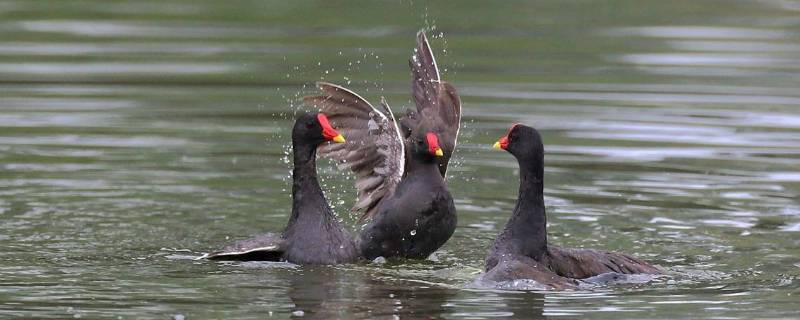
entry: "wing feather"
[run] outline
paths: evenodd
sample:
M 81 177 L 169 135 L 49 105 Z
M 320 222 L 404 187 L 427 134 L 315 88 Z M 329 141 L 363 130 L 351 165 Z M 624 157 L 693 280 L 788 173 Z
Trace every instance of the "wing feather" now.
M 551 246 L 548 246 L 548 256 L 547 263 L 549 268 L 561 276 L 572 278 L 581 279 L 599 275 L 604 273 L 613 272 L 627 274 L 635 274 L 639 273 L 648 274 L 660 274 L 664 272 L 656 267 L 644 261 L 624 253 L 601 251 L 586 249 L 568 249 Z
M 442 139 L 441 143 L 445 156 L 440 159 L 440 172 L 444 178 L 449 161 L 456 147 L 461 117 L 461 102 L 456 90 L 453 86 L 446 82 L 441 80 L 439 70 L 425 33 L 421 30 L 417 35 L 417 45 L 409 62 L 412 74 L 412 95 L 417 110 L 408 112 L 406 117 L 401 122 L 406 138 L 411 130 L 419 126 L 421 122 L 425 122 L 427 126 L 441 134 Z
M 238 241 L 217 251 L 205 254 L 197 259 L 222 260 L 253 261 L 280 261 L 285 248 L 285 242 L 280 234 L 271 233 L 267 233 L 249 239 Z
M 342 170 L 350 170 L 356 174 L 355 186 L 357 190 L 357 197 L 353 210 L 362 212 L 362 220 L 372 218 L 380 201 L 392 193 L 402 177 L 405 163 L 404 144 L 390 109 L 382 98 L 381 104 L 383 113 L 357 94 L 341 86 L 319 81 L 317 85 L 326 95 L 304 97 L 304 101 L 320 108 L 328 117 L 331 124 L 346 138 L 347 142 L 340 144 L 323 144 L 318 149 L 319 155 L 334 159 Z

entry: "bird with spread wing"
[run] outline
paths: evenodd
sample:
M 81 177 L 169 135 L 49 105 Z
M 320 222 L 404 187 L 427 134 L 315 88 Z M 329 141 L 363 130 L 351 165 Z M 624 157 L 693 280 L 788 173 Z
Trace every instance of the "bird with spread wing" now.
M 449 161 L 456 147 L 461 115 L 460 99 L 454 87 L 442 80 L 427 38 L 421 30 L 417 36 L 417 44 L 409 63 L 412 75 L 412 95 L 417 109 L 408 109 L 405 118 L 397 120 L 385 100 L 381 99 L 380 110 L 354 92 L 338 85 L 322 82 L 316 84 L 325 94 L 305 97 L 304 101 L 319 108 L 328 115 L 332 125 L 348 138 L 346 143 L 320 145 L 317 154 L 334 159 L 340 167 L 352 171 L 356 177 L 357 201 L 352 209 L 362 213 L 361 219 L 368 222 L 359 237 L 360 252 L 365 258 L 390 257 L 426 258 L 445 243 L 456 229 L 456 213 L 452 197 L 444 182 Z

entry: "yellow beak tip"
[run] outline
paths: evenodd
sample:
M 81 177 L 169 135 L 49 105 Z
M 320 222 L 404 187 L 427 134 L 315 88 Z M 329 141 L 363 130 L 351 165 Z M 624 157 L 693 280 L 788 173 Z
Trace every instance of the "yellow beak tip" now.
M 345 138 L 340 134 L 336 136 L 331 140 L 334 142 L 338 143 L 342 143 L 346 142 Z
M 498 141 L 499 142 L 495 142 L 492 146 L 493 149 L 501 150 L 502 148 L 500 142 Z
M 440 148 L 435 150 L 435 155 L 438 157 L 440 157 L 444 155 L 443 152 L 444 151 Z

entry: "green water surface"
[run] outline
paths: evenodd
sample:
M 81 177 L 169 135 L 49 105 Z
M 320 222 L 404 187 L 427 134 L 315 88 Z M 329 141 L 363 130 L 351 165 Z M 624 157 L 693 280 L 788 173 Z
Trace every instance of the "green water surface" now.
M 791 0 L 732 1 L 218 1 L 7 1 L 0 6 L 0 318 L 181 318 L 418 318 L 485 319 L 508 318 L 689 318 L 734 319 L 800 318 L 800 2 Z M 313 81 L 324 80 L 347 85 L 375 103 L 383 94 L 398 113 L 410 106 L 408 61 L 418 29 L 428 30 L 444 78 L 457 86 L 463 100 L 463 125 L 449 183 L 459 213 L 459 226 L 451 240 L 429 261 L 391 261 L 383 265 L 364 263 L 332 267 L 307 267 L 269 263 L 226 263 L 192 260 L 204 252 L 263 231 L 281 231 L 290 212 L 289 130 L 301 96 L 314 93 Z M 488 148 L 515 121 L 539 128 L 546 148 L 545 186 L 550 241 L 561 246 L 626 251 L 659 265 L 674 275 L 651 283 L 620 285 L 575 292 L 516 292 L 471 288 L 471 281 L 482 271 L 485 252 L 513 209 L 517 188 L 516 163 L 509 154 Z M 324 190 L 337 212 L 354 231 L 359 227 L 348 210 L 355 195 L 348 175 L 321 161 Z

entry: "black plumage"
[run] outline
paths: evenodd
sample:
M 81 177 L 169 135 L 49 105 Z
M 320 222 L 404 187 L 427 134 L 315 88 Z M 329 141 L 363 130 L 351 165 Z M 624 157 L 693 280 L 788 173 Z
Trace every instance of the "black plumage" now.
M 351 262 L 357 259 L 359 255 L 354 238 L 343 227 L 332 211 L 320 187 L 317 177 L 315 160 L 317 147 L 331 140 L 345 141 L 331 128 L 324 114 L 303 114 L 296 120 L 292 133 L 292 140 L 294 159 L 292 197 L 292 213 L 285 229 L 281 234 L 268 233 L 234 243 L 218 251 L 205 255 L 205 258 L 215 260 L 251 260 L 284 261 L 300 264 L 338 264 Z
M 370 259 L 380 256 L 387 257 L 425 258 L 444 244 L 454 232 L 456 225 L 456 214 L 452 197 L 445 184 L 444 179 L 449 160 L 456 147 L 461 115 L 460 100 L 454 88 L 440 79 L 439 71 L 424 31 L 417 34 L 417 44 L 410 61 L 412 80 L 412 96 L 417 108 L 409 111 L 402 119 L 397 120 L 385 100 L 381 100 L 380 110 L 351 90 L 333 84 L 321 82 L 317 84 L 325 95 L 304 97 L 305 102 L 316 106 L 331 117 L 331 121 L 349 138 L 346 144 L 320 146 L 320 154 L 337 160 L 341 168 L 353 171 L 356 176 L 357 199 L 353 209 L 362 213 L 362 221 L 368 222 L 358 239 L 362 255 Z M 432 146 L 430 137 L 435 137 L 436 143 Z
M 544 150 L 540 135 L 534 128 L 517 124 L 512 127 L 507 134 L 496 143 L 494 147 L 506 150 L 518 160 L 520 174 L 520 185 L 517 203 L 507 224 L 495 240 L 486 259 L 484 278 L 497 281 L 519 279 L 532 279 L 555 288 L 568 288 L 577 285 L 576 279 L 583 279 L 610 272 L 626 274 L 661 274 L 661 270 L 635 257 L 622 253 L 591 250 L 565 249 L 550 245 L 547 241 L 546 216 L 543 192 Z

